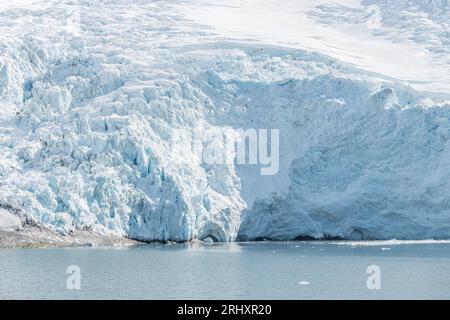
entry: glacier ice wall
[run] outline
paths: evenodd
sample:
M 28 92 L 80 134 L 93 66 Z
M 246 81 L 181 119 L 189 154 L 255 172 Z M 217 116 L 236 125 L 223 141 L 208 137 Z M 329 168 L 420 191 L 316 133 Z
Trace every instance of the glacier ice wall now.
M 19 209 L 31 220 L 65 234 L 81 229 L 103 234 L 111 233 L 143 240 L 186 240 L 210 237 L 216 240 L 227 241 L 267 238 L 280 240 L 324 236 L 358 239 L 414 239 L 450 237 L 450 218 L 449 95 L 414 90 L 408 84 L 354 68 L 320 53 L 271 45 L 226 41 L 184 18 L 176 8 L 164 2 L 136 1 L 133 5 L 126 1 L 95 2 L 78 0 L 61 2 L 46 8 L 0 11 L 0 30 L 9 30 L 13 37 L 2 34 L 0 44 L 0 203 Z M 189 137 L 194 129 L 217 129 L 280 128 L 280 172 L 274 176 L 260 176 L 259 168 L 234 164 L 208 165 L 180 150 L 180 136 Z M 12 28 L 11 21 L 19 16 L 25 24 Z

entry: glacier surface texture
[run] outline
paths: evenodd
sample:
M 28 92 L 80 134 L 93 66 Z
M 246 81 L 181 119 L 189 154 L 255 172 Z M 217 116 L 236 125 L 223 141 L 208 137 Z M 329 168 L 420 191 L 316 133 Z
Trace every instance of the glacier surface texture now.
M 42 1 L 23 0 L 0 3 L 0 207 L 6 218 L 8 208 L 30 221 L 66 235 L 78 229 L 106 235 L 112 234 L 140 240 L 184 241 L 209 238 L 218 241 L 267 239 L 284 240 L 326 237 L 352 239 L 450 239 L 450 0 L 277 1 L 273 0 L 226 1 L 178 0 L 171 1 L 81 0 Z M 230 132 L 251 129 L 280 129 L 279 170 L 276 175 L 262 176 L 258 166 L 231 163 L 210 165 L 184 151 L 183 136 L 190 137 L 194 129 L 204 132 L 226 129 Z

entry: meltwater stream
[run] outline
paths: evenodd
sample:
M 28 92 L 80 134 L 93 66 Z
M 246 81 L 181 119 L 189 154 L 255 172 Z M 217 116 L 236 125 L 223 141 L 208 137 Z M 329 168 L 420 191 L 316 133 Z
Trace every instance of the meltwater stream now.
M 10 249 L 0 250 L 0 299 L 163 299 L 386 299 L 450 299 L 450 243 L 410 243 L 382 242 L 378 243 L 314 242 L 284 242 L 280 243 L 245 243 L 202 245 L 146 245 L 123 248 L 20 249 Z M 80 271 L 80 290 L 68 290 L 67 279 L 72 276 L 66 272 L 69 266 L 78 266 Z M 367 285 L 369 266 L 377 266 L 379 270 L 379 283 L 382 288 L 370 290 Z

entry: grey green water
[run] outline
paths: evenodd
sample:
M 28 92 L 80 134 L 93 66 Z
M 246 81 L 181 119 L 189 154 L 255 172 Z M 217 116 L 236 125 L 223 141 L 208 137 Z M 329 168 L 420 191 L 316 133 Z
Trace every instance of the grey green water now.
M 306 242 L 284 243 L 250 243 L 199 245 L 148 245 L 124 248 L 19 249 L 0 249 L 0 299 L 225 299 L 450 299 L 450 243 L 379 245 L 368 245 L 358 246 L 340 243 Z M 71 264 L 79 267 L 80 290 L 68 290 L 67 279 L 79 275 L 65 273 Z M 378 266 L 380 272 L 376 274 L 376 283 L 382 288 L 369 290 L 367 284 L 368 277 L 367 268 L 372 265 Z

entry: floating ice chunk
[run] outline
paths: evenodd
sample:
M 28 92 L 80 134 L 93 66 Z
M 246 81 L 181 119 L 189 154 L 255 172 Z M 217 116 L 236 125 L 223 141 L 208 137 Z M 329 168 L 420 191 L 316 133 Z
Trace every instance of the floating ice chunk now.
M 203 243 L 207 244 L 211 244 L 215 242 L 214 241 L 212 238 L 208 237 L 204 239 L 203 238 Z

